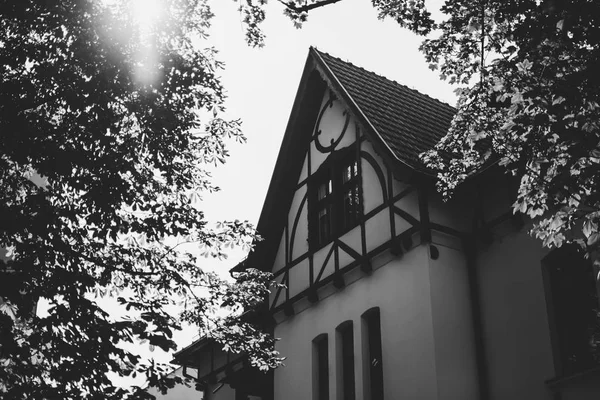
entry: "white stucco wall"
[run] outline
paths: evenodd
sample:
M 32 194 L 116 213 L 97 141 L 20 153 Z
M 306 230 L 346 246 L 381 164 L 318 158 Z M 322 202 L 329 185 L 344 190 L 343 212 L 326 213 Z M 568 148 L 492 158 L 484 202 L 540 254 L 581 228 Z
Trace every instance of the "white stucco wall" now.
M 428 191 L 427 195 L 428 199 L 430 221 L 463 232 L 471 232 L 473 228 L 473 216 L 475 212 L 475 203 L 477 199 L 472 188 L 464 187 L 459 187 L 453 197 L 445 201 L 440 193 L 432 187 Z M 508 209 L 503 207 L 502 212 L 508 211 Z
M 381 309 L 381 319 L 384 373 L 384 384 L 387 398 L 394 399 L 394 393 L 402 393 L 411 398 L 428 399 L 435 390 L 430 383 L 434 378 L 432 336 L 430 326 L 428 292 L 427 268 L 421 268 L 427 262 L 425 249 L 417 249 L 400 262 L 395 261 L 379 269 L 370 277 L 364 278 L 278 325 L 275 329 L 275 336 L 280 337 L 277 348 L 287 359 L 285 367 L 275 371 L 275 399 L 301 400 L 310 399 L 312 395 L 312 340 L 321 333 L 329 334 L 329 348 L 330 398 L 336 399 L 335 380 L 336 375 L 334 347 L 335 329 L 341 322 L 353 320 L 355 340 L 355 374 L 358 385 L 356 393 L 362 393 L 362 365 L 360 319 L 363 312 L 378 305 Z M 399 357 L 391 356 L 395 352 Z
M 435 357 L 438 392 L 438 399 L 455 400 L 478 399 L 478 388 L 474 333 L 472 319 L 472 312 L 466 259 L 462 251 L 438 244 L 439 257 L 435 260 L 429 259 L 429 276 L 431 292 L 431 299 L 432 319 L 435 348 Z
M 290 249 L 288 253 L 289 261 L 292 261 L 304 254 L 308 251 L 308 199 L 304 200 L 307 195 L 307 185 L 304 185 L 295 192 L 290 210 L 288 214 L 289 241 Z M 297 223 L 294 231 L 294 224 L 298 217 Z
M 492 400 L 521 398 L 531 400 L 549 400 L 553 398 L 545 384 L 546 380 L 554 377 L 553 362 L 541 265 L 541 261 L 548 250 L 542 248 L 539 242 L 522 231 L 510 233 L 495 240 L 489 248 L 481 250 L 477 258 L 485 348 L 489 375 L 489 383 Z
M 428 246 L 422 245 L 377 269 L 371 276 L 366 276 L 276 326 L 274 335 L 281 338 L 277 348 L 287 358 L 285 367 L 275 371 L 275 399 L 310 399 L 312 395 L 312 339 L 323 333 L 329 334 L 330 399 L 337 398 L 336 378 L 335 329 L 341 322 L 353 320 L 354 335 L 355 369 L 357 400 L 363 397 L 363 367 L 361 315 L 371 307 L 380 307 L 385 399 L 476 399 L 475 366 L 471 336 L 470 311 L 468 304 L 468 291 L 462 278 L 465 273 L 462 257 L 445 251 L 437 262 L 429 261 Z
M 347 147 L 356 141 L 356 125 L 353 117 L 348 114 L 340 100 L 334 100 L 332 104 L 324 109 L 321 119 L 316 122 L 314 132 L 321 132 L 318 136 L 318 141 L 323 147 L 327 147 L 338 140 L 343 133 L 343 136 L 337 145 L 336 149 Z M 311 158 L 311 174 L 316 172 L 329 155 L 329 153 L 321 153 L 313 141 L 310 146 Z M 329 101 L 332 93 L 326 92 L 320 105 L 320 112 Z M 346 126 L 346 130 L 344 133 L 344 126 Z
M 365 158 L 361 159 L 362 176 L 361 178 L 363 190 L 363 205 L 364 213 L 366 214 L 384 202 L 383 194 L 382 181 L 381 183 L 374 168 Z M 384 165 L 384 163 L 368 141 L 361 142 L 361 150 L 371 155 L 383 174 L 383 186 L 387 186 L 387 170 Z M 386 192 L 389 197 L 389 192 Z

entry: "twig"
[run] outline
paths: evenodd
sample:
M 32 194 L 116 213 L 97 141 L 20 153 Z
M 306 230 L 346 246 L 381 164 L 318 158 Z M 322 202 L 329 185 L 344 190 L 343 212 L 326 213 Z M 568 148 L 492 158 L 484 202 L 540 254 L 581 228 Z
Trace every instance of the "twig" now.
M 306 4 L 303 6 L 299 7 L 291 1 L 286 2 L 282 0 L 277 0 L 287 8 L 293 11 L 298 13 L 307 12 L 313 9 L 322 7 L 327 5 L 336 3 L 343 0 L 324 0 L 310 4 Z

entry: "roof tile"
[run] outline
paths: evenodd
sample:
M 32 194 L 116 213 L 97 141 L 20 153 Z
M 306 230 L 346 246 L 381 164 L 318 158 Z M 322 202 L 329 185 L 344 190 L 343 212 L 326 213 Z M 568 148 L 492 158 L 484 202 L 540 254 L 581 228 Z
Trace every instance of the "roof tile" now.
M 419 154 L 430 149 L 446 134 L 456 110 L 449 105 L 377 74 L 317 50 L 322 59 L 381 137 L 398 159 L 418 171 L 424 172 L 428 171 L 419 158 Z

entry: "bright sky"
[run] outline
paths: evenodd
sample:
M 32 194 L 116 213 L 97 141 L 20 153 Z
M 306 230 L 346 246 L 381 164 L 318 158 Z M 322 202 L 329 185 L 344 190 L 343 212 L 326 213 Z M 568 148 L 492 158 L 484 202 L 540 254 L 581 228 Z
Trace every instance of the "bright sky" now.
M 257 223 L 266 193 L 310 46 L 372 71 L 453 105 L 456 100 L 451 87 L 439 80 L 438 74 L 429 70 L 418 48 L 421 40 L 392 21 L 380 21 L 369 0 L 347 0 L 313 11 L 302 29 L 295 29 L 290 21 L 282 14 L 283 6 L 274 0 L 269 3 L 267 18 L 263 28 L 267 36 L 266 45 L 263 49 L 254 49 L 247 46 L 244 40 L 244 32 L 237 6 L 233 1 L 215 0 L 212 4 L 214 14 L 211 41 L 220 52 L 220 59 L 227 64 L 222 74 L 224 85 L 228 93 L 228 115 L 233 118 L 241 118 L 248 143 L 242 145 L 234 143 L 229 147 L 231 158 L 214 172 L 214 182 L 223 190 L 205 197 L 201 207 L 211 221 L 241 219 Z M 233 253 L 228 261 L 221 263 L 208 259 L 205 268 L 218 268 L 225 273 L 245 255 L 239 251 Z M 175 335 L 180 348 L 189 345 L 196 333 L 194 329 Z M 162 361 L 170 361 L 170 356 L 158 351 L 151 353 L 141 351 Z
M 338 3 L 313 11 L 304 27 L 298 31 L 282 13 L 283 6 L 274 0 L 270 2 L 264 29 L 267 36 L 266 47 L 254 50 L 245 44 L 241 16 L 236 10 L 237 4 L 232 1 L 213 1 L 213 10 L 216 15 L 213 21 L 212 39 L 220 52 L 220 58 L 227 63 L 222 79 L 229 95 L 228 104 L 229 115 L 243 119 L 243 128 L 249 143 L 230 146 L 231 156 L 227 164 L 216 171 L 213 177 L 223 191 L 206 199 L 203 208 L 210 219 L 246 219 L 257 222 L 264 199 L 310 46 L 372 71 L 453 105 L 455 101 L 454 89 L 438 79 L 438 74 L 429 70 L 423 56 L 418 50 L 421 39 L 389 20 L 380 21 L 369 0 L 343 0 Z

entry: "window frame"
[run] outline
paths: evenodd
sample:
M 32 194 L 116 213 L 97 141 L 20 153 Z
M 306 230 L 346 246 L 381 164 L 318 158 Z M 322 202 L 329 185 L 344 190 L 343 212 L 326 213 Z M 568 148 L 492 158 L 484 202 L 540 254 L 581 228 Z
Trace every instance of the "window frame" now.
M 329 391 L 330 383 L 329 370 L 330 372 L 329 363 L 329 342 L 327 333 L 323 333 L 314 338 L 312 342 L 313 354 L 313 400 L 330 400 Z
M 359 225 L 363 217 L 363 203 L 361 187 L 360 160 L 357 154 L 357 149 L 355 145 L 333 152 L 310 178 L 308 184 L 309 198 L 308 214 L 309 234 L 309 248 L 313 251 L 320 249 L 335 239 Z M 328 217 L 328 229 L 327 234 L 323 235 L 319 219 L 320 212 L 326 208 Z M 348 212 L 345 200 L 347 192 L 352 192 L 351 196 L 355 198 L 354 209 Z M 319 197 L 319 189 L 323 186 L 330 189 L 323 197 Z M 344 179 L 349 168 L 351 172 L 348 179 Z
M 355 339 L 353 322 L 350 320 L 342 323 L 336 328 L 336 339 L 337 381 L 337 389 L 338 393 L 337 398 L 340 400 L 356 400 L 356 385 L 355 362 L 356 358 L 354 353 Z
M 363 313 L 361 317 L 362 325 L 363 370 L 363 398 L 366 400 L 384 400 L 384 370 L 382 332 L 380 307 L 373 307 Z
M 569 274 L 566 278 L 558 279 L 562 269 L 577 268 L 588 270 L 591 279 L 597 275 L 598 271 L 589 260 L 585 260 L 582 253 L 576 245 L 567 246 L 551 251 L 542 261 L 542 274 L 544 283 L 547 312 L 554 363 L 555 372 L 558 377 L 570 376 L 599 366 L 600 362 L 592 360 L 593 354 L 588 354 L 591 358 L 578 361 L 572 356 L 585 355 L 577 353 L 577 345 L 583 348 L 585 339 L 574 340 L 575 332 L 571 332 L 567 335 L 564 334 L 573 329 L 570 323 L 568 329 L 560 324 L 565 324 L 565 319 L 578 318 L 569 315 L 568 309 L 578 302 L 589 302 L 591 307 L 595 307 L 596 311 L 600 310 L 598 282 L 589 281 L 587 290 L 591 292 L 595 289 L 596 302 L 593 306 L 591 301 L 580 298 L 576 299 L 566 296 L 565 285 L 572 281 L 584 278 L 586 271 L 568 271 L 576 275 Z M 585 317 L 580 321 L 575 321 L 581 324 L 585 323 Z M 595 308 L 591 308 L 587 311 L 590 313 Z M 565 298 L 572 303 L 565 303 Z

